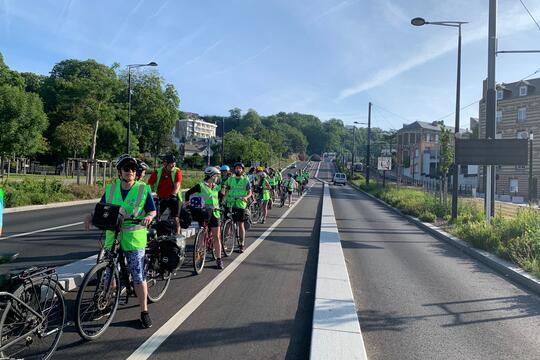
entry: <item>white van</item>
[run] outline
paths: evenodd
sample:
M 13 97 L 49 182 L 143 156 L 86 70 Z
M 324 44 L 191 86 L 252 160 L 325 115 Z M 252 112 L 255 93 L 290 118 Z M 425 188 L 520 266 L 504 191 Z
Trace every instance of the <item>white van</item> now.
M 345 174 L 343 173 L 336 173 L 333 178 L 333 184 L 335 185 L 339 184 L 344 185 L 346 185 L 347 181 L 347 178 Z

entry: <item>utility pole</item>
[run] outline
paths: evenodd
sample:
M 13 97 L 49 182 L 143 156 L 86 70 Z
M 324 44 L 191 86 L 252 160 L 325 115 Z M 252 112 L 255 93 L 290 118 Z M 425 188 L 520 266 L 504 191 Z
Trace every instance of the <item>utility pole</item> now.
M 489 14 L 488 37 L 488 73 L 487 80 L 486 103 L 486 139 L 495 139 L 496 129 L 495 117 L 496 113 L 496 93 L 495 84 L 496 64 L 497 42 L 496 24 L 497 18 L 497 0 L 489 0 Z M 494 215 L 495 187 L 495 165 L 487 165 L 484 172 L 486 181 L 485 196 L 485 208 L 486 218 L 488 223 Z
M 222 134 L 221 151 L 221 164 L 224 165 L 224 132 L 224 117 L 222 117 Z
M 373 103 L 369 102 L 368 113 L 368 125 L 367 140 L 367 144 L 366 165 L 366 184 L 369 185 L 370 177 L 370 169 L 371 165 L 370 162 L 371 156 L 370 152 L 371 138 L 371 114 L 372 104 Z
M 352 150 L 351 167 L 350 172 L 351 174 L 350 177 L 352 181 L 354 174 L 354 169 L 355 151 L 355 125 L 353 125 L 353 145 Z
M 462 41 L 461 30 L 461 23 L 458 28 L 458 47 L 457 70 L 456 95 L 456 101 L 454 141 L 454 155 L 455 153 L 455 146 L 457 137 L 459 133 L 460 127 L 460 90 L 461 68 L 461 45 Z M 454 221 L 457 217 L 458 209 L 458 194 L 459 172 L 459 167 L 454 160 L 453 179 L 452 206 L 451 212 L 451 216 Z

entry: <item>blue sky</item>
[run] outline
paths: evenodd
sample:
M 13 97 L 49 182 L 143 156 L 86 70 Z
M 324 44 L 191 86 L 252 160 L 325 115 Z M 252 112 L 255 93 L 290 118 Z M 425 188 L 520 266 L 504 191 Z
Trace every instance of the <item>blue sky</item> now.
M 480 99 L 483 81 L 487 72 L 487 0 L 239 0 L 129 0 L 115 1 L 92 0 L 0 0 L 0 49 L 8 65 L 16 70 L 47 74 L 55 63 L 67 58 L 86 59 L 91 58 L 109 65 L 117 61 L 122 65 L 157 61 L 161 75 L 179 90 L 182 110 L 200 113 L 222 115 L 235 106 L 245 110 L 252 108 L 265 115 L 283 111 L 295 111 L 317 115 L 323 120 L 336 117 L 347 123 L 366 120 L 369 100 L 374 103 L 373 124 L 383 128 L 400 128 L 404 122 L 417 120 L 430 121 L 443 119 L 452 125 L 455 102 L 455 78 L 457 29 L 433 26 L 414 27 L 409 24 L 412 17 L 421 16 L 431 21 L 452 20 L 469 21 L 463 28 L 462 107 Z M 540 31 L 517 0 L 499 0 L 499 49 L 540 49 Z M 540 68 L 540 54 L 525 55 L 499 55 L 497 62 L 497 82 L 517 81 Z M 461 111 L 463 127 L 467 127 L 469 117 L 478 115 L 478 104 Z M 523 0 L 536 18 L 540 20 L 540 0 Z

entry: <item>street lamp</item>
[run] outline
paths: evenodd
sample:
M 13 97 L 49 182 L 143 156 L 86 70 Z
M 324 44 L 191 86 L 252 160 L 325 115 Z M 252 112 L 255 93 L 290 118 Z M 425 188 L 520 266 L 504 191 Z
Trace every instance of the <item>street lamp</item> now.
M 534 135 L 532 131 L 529 134 L 529 170 L 528 189 L 529 187 L 528 195 L 529 205 L 532 206 L 534 192 L 533 191 L 533 143 Z
M 131 121 L 130 117 L 131 109 L 131 69 L 134 68 L 150 66 L 157 66 L 157 62 L 151 62 L 147 64 L 135 64 L 127 65 L 128 71 L 128 124 L 127 128 L 126 149 L 126 154 L 130 154 L 130 135 Z
M 353 148 L 352 157 L 351 176 L 351 181 L 354 174 L 354 169 L 355 151 L 356 153 L 355 146 L 355 130 L 356 128 L 353 124 Z M 363 122 L 354 121 L 354 124 L 365 125 L 367 125 L 367 123 Z
M 411 20 L 411 24 L 415 26 L 422 26 L 427 24 L 434 25 L 458 28 L 458 43 L 457 66 L 456 96 L 455 125 L 455 138 L 459 132 L 460 124 L 460 90 L 461 68 L 461 45 L 462 41 L 461 32 L 461 25 L 466 24 L 468 22 L 453 21 L 429 22 L 422 18 L 416 17 Z M 454 162 L 453 173 L 452 212 L 452 218 L 456 220 L 457 216 L 458 204 L 457 205 L 458 193 L 459 167 Z

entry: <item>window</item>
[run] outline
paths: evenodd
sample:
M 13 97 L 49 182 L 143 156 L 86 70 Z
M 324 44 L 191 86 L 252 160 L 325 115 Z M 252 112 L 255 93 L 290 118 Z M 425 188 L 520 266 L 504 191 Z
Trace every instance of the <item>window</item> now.
M 503 100 L 503 90 L 497 90 L 497 100 Z
M 502 111 L 496 111 L 496 124 L 499 125 L 502 123 Z
M 527 86 L 520 86 L 519 91 L 519 96 L 526 96 L 527 94 Z
M 495 138 L 496 139 L 501 139 L 504 137 L 502 135 L 504 134 L 500 133 L 496 133 Z
M 435 143 L 439 143 L 439 134 L 435 134 Z
M 426 136 L 426 140 L 427 142 L 431 142 L 431 133 L 427 133 Z
M 527 119 L 527 108 L 525 107 L 518 109 L 517 120 L 519 122 L 525 122 Z
M 510 179 L 509 188 L 509 192 L 512 193 L 517 193 L 519 190 L 519 184 L 518 179 Z

